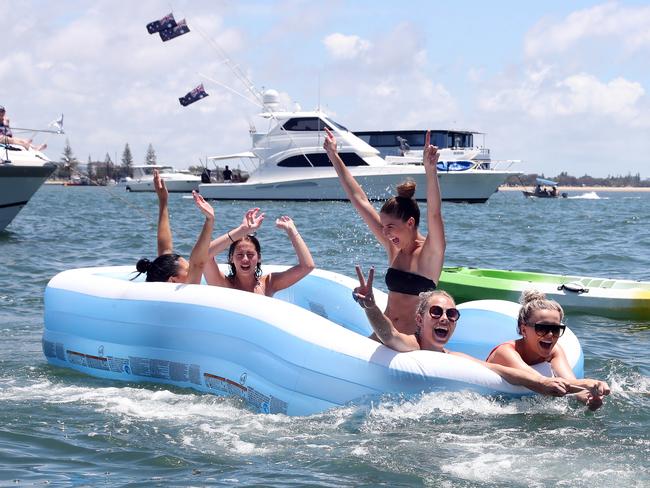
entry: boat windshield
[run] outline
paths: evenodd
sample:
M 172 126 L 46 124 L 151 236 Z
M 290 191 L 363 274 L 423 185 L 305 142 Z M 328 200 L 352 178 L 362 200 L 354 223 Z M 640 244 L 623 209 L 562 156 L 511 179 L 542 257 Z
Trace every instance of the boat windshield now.
M 322 131 L 326 128 L 331 129 L 335 127 L 340 130 L 347 131 L 345 127 L 331 120 L 326 121 L 318 117 L 293 117 L 283 124 L 282 129 L 288 131 Z

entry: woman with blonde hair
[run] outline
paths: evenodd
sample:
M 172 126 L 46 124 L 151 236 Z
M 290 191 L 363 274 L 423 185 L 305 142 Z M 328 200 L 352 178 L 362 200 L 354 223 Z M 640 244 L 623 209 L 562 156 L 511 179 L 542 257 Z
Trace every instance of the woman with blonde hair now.
M 530 366 L 543 364 L 546 369 L 545 376 L 561 377 L 570 384 L 569 392 L 577 393 L 576 397 L 590 409 L 595 410 L 602 406 L 604 396 L 611 392 L 607 383 L 598 380 L 588 379 L 577 379 L 568 363 L 565 353 L 558 341 L 567 327 L 563 322 L 564 314 L 562 307 L 556 301 L 547 299 L 544 294 L 536 290 L 528 290 L 523 292 L 520 299 L 521 307 L 518 318 L 517 331 L 522 337 L 519 339 L 501 344 L 493 349 L 488 356 L 487 362 L 511 367 L 531 372 L 536 371 Z

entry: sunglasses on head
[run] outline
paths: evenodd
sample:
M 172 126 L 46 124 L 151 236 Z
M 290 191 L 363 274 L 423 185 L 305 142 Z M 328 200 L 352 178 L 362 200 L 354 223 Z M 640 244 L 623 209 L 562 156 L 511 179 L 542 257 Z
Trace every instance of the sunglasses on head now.
M 446 314 L 448 320 L 453 322 L 457 321 L 460 317 L 460 312 L 456 308 L 452 308 L 444 309 L 437 305 L 432 305 L 429 309 L 429 313 L 432 318 L 437 319 L 441 318 L 443 314 Z
M 528 324 L 534 328 L 536 333 L 539 337 L 547 335 L 550 331 L 554 337 L 561 337 L 565 331 L 567 325 L 560 323 L 561 324 L 543 323 L 536 323 L 534 324 Z

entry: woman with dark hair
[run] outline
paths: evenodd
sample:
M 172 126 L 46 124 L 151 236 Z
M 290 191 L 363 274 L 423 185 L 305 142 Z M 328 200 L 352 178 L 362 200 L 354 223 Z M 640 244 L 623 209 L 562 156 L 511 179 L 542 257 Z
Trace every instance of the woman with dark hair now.
M 259 241 L 253 234 L 261 225 L 264 219 L 264 214 L 259 212 L 260 208 L 254 208 L 246 212 L 241 225 L 213 241 L 210 245 L 209 254 L 210 258 L 205 269 L 205 276 L 208 284 L 230 288 L 271 296 L 276 292 L 292 285 L 311 272 L 315 266 L 310 251 L 299 233 L 292 219 L 286 215 L 276 219 L 276 227 L 286 232 L 298 257 L 299 263 L 284 271 L 262 275 L 261 265 L 262 261 L 261 247 Z M 228 247 L 228 264 L 230 269 L 228 275 L 223 273 L 213 258 Z
M 168 193 L 166 187 L 157 170 L 154 170 L 154 186 L 159 202 L 159 212 L 157 238 L 158 256 L 153 262 L 145 258 L 138 261 L 136 268 L 140 274 L 146 273 L 146 282 L 167 282 L 197 284 L 201 282 L 204 266 L 209 259 L 208 252 L 211 236 L 214 224 L 214 211 L 211 205 L 205 201 L 201 195 L 194 191 L 193 196 L 195 204 L 204 215 L 206 220 L 188 261 L 178 254 L 173 253 L 173 242 L 168 211 Z
M 349 199 L 377 239 L 384 247 L 388 256 L 389 266 L 385 278 L 389 292 L 387 306 L 385 313 L 399 332 L 411 335 L 415 333 L 416 325 L 413 318 L 418 305 L 419 293 L 434 290 L 441 274 L 446 244 L 441 209 L 441 199 L 436 167 L 439 157 L 437 147 L 430 145 L 430 134 L 427 130 L 424 152 L 424 165 L 427 183 L 426 199 L 427 203 L 427 219 L 428 235 L 424 236 L 419 231 L 420 210 L 414 196 L 416 185 L 414 181 L 406 181 L 397 187 L 398 194 L 385 202 L 380 212 L 377 212 L 338 154 L 336 140 L 332 132 L 326 128 L 327 135 L 324 146 L 330 160 Z

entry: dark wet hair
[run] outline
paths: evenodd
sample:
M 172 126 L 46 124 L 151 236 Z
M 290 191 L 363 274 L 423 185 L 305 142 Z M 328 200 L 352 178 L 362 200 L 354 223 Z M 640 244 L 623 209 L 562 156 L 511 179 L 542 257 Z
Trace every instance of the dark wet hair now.
M 419 227 L 420 213 L 419 206 L 413 197 L 415 193 L 416 185 L 415 181 L 411 180 L 407 180 L 397 186 L 397 195 L 387 200 L 382 207 L 380 212 L 394 217 L 406 222 L 409 218 L 413 217 L 415 222 L 415 226 Z
M 233 256 L 236 248 L 239 243 L 243 241 L 247 241 L 252 242 L 255 248 L 258 255 L 258 260 L 255 271 L 255 277 L 260 278 L 262 274 L 261 265 L 262 254 L 261 253 L 261 246 L 258 239 L 254 235 L 250 234 L 244 237 L 233 242 L 230 246 L 228 254 L 228 260 L 229 272 L 228 277 L 233 279 L 236 275 L 236 271 L 235 267 L 233 263 Z
M 177 275 L 178 271 L 178 261 L 181 256 L 178 254 L 170 253 L 168 254 L 164 254 L 159 256 L 152 262 L 145 258 L 139 260 L 136 265 L 136 269 L 140 273 L 131 280 L 135 279 L 143 273 L 146 273 L 146 282 L 167 282 L 172 277 Z

